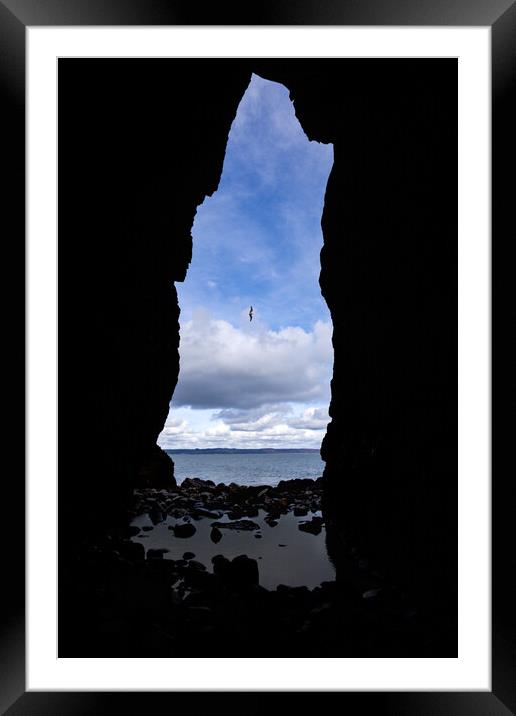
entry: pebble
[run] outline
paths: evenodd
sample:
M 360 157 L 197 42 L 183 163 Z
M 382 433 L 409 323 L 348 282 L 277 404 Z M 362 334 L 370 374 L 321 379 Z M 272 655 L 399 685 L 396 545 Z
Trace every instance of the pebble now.
M 376 589 L 371 589 L 364 592 L 363 591 L 362 597 L 365 599 L 369 599 L 377 597 L 381 592 L 381 588 L 374 588 Z

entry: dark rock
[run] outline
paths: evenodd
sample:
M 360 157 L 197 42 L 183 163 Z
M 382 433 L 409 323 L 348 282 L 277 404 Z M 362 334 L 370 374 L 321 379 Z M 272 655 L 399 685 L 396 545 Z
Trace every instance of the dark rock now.
M 277 593 L 288 594 L 293 595 L 295 590 L 291 587 L 287 585 L 283 584 L 278 584 L 276 588 Z
M 117 550 L 121 558 L 131 561 L 140 561 L 145 559 L 145 550 L 142 544 L 129 541 L 120 543 L 117 547 Z
M 130 525 L 132 526 L 127 527 L 125 531 L 124 532 L 126 537 L 131 537 L 135 536 L 139 534 L 141 530 L 139 527 Z
M 210 537 L 211 541 L 215 543 L 216 545 L 222 538 L 222 533 L 217 527 L 213 527 L 211 528 Z
M 212 559 L 213 568 L 214 574 L 218 575 L 222 577 L 226 576 L 229 571 L 231 562 L 227 558 L 222 555 L 215 555 Z
M 198 571 L 205 571 L 206 569 L 205 565 L 199 562 L 200 561 L 198 561 L 192 560 L 188 561 L 188 568 L 191 569 Z
M 294 507 L 294 508 L 293 512 L 294 516 L 306 516 L 308 513 L 308 509 L 303 507 Z
M 381 594 L 382 590 L 381 588 L 376 588 L 368 590 L 367 590 L 363 592 L 362 597 L 365 599 L 371 599 L 376 598 Z
M 186 551 L 183 555 L 183 559 L 186 560 L 190 560 L 194 558 L 195 557 L 195 553 Z
M 321 532 L 324 520 L 320 517 L 313 517 L 311 521 L 305 522 L 298 525 L 299 530 L 312 534 L 317 535 Z
M 220 519 L 223 513 L 218 511 L 212 511 L 202 508 L 196 508 L 192 515 L 192 516 L 197 517 L 203 517 L 211 519 Z
M 221 540 L 223 535 L 221 531 L 216 527 L 212 527 L 210 534 L 210 538 L 212 542 L 217 543 Z
M 164 521 L 164 520 L 166 516 L 159 510 L 155 509 L 149 511 L 149 517 L 153 524 L 154 525 L 156 525 Z
M 307 488 L 313 488 L 314 481 L 308 478 L 301 479 L 297 478 L 290 480 L 281 480 L 278 484 L 276 488 L 278 492 L 299 492 L 303 491 Z
M 163 559 L 163 554 L 169 552 L 169 550 L 160 548 L 161 549 L 148 549 L 146 555 L 147 560 L 159 560 Z
M 220 577 L 225 585 L 238 589 L 245 588 L 259 584 L 259 574 L 257 561 L 244 555 L 236 556 L 231 562 L 222 555 L 216 555 L 212 560 L 214 574 Z
M 146 525 L 142 527 L 142 530 L 146 532 L 153 530 L 153 526 Z
M 234 558 L 231 563 L 231 567 L 232 577 L 238 584 L 243 586 L 258 585 L 259 581 L 259 573 L 257 561 L 248 557 L 245 555 L 241 555 Z
M 250 520 L 245 519 L 241 519 L 236 521 L 227 523 L 223 522 L 217 522 L 213 523 L 213 528 L 246 531 L 259 530 L 260 526 L 256 523 Z
M 208 593 L 217 591 L 220 587 L 220 580 L 218 576 L 207 571 L 197 570 L 189 570 L 184 572 L 184 578 L 188 586 Z
M 190 523 L 186 523 L 182 524 L 179 523 L 174 526 L 173 529 L 175 537 L 180 538 L 188 538 L 192 536 L 196 533 L 196 527 Z
M 177 485 L 174 476 L 174 464 L 170 456 L 157 445 L 153 444 L 140 468 L 136 481 L 136 486 L 148 488 L 173 488 Z

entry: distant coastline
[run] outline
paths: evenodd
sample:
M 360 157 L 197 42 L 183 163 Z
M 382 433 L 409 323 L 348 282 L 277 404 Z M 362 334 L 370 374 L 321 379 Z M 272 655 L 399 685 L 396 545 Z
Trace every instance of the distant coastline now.
M 169 454 L 235 454 L 286 453 L 319 453 L 320 449 L 300 448 L 278 448 L 245 449 L 235 448 L 212 448 L 178 449 L 173 449 L 163 448 L 164 451 Z

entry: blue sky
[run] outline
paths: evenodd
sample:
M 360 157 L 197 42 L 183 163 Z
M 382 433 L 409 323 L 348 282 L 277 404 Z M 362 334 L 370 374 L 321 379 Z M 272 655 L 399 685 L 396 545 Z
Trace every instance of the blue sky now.
M 198 208 L 192 231 L 193 257 L 185 282 L 177 284 L 181 313 L 180 375 L 167 423 L 158 443 L 164 447 L 319 447 L 326 426 L 332 364 L 331 319 L 318 285 L 322 239 L 320 224 L 326 183 L 333 160 L 333 146 L 308 141 L 297 119 L 286 88 L 253 75 L 231 128 L 221 180 L 217 191 Z M 255 311 L 252 323 L 248 316 L 250 304 Z

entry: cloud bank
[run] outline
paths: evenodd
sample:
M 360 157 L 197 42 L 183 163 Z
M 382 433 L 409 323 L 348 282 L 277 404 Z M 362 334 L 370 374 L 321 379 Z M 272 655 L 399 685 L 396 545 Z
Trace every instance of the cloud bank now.
M 297 409 L 289 404 L 279 404 L 269 408 L 246 410 L 223 410 L 215 412 L 207 410 L 172 409 L 169 420 L 160 437 L 160 445 L 165 448 L 237 447 L 244 448 L 275 447 L 290 447 L 319 448 L 329 419 L 327 409 L 314 407 Z M 177 413 L 183 417 L 176 418 Z
M 278 403 L 316 403 L 329 401 L 329 385 L 333 356 L 330 324 L 318 320 L 310 332 L 298 327 L 288 327 L 274 332 L 254 322 L 247 329 L 240 329 L 223 320 L 211 318 L 207 312 L 198 311 L 192 320 L 181 326 L 180 354 L 181 358 L 179 381 L 173 399 L 173 406 L 187 406 L 200 409 L 251 409 Z

